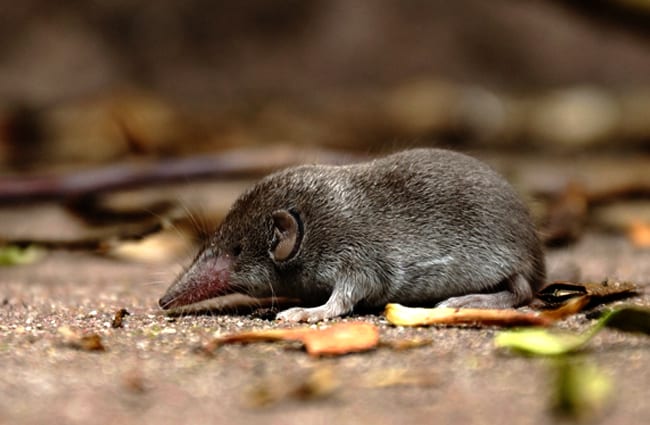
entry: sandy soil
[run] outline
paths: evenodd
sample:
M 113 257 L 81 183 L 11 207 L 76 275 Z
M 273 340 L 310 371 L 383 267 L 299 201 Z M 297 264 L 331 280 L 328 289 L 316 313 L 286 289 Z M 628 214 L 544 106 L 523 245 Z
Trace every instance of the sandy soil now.
M 168 318 L 154 304 L 178 269 L 178 264 L 161 266 L 134 264 L 90 255 L 60 252 L 50 254 L 35 264 L 1 269 L 0 282 L 0 361 L 3 367 L 0 384 L 0 423 L 15 424 L 63 423 L 132 424 L 225 423 L 429 423 L 556 423 L 549 410 L 552 382 L 549 360 L 520 357 L 499 351 L 492 345 L 496 329 L 454 328 L 403 328 L 390 326 L 382 316 L 360 316 L 335 321 L 362 320 L 378 324 L 384 342 L 420 337 L 434 340 L 431 345 L 405 350 L 381 347 L 371 352 L 324 359 L 311 358 L 295 344 L 264 343 L 224 346 L 209 357 L 195 350 L 216 334 L 245 329 L 273 328 L 279 326 L 276 322 L 244 315 L 209 315 Z M 600 423 L 643 424 L 650 419 L 647 395 L 650 388 L 650 339 L 606 329 L 591 342 L 585 356 L 596 364 L 613 380 L 616 389 L 610 403 L 595 417 Z M 568 261 L 579 264 L 585 279 L 601 279 L 607 276 L 630 280 L 646 286 L 650 283 L 650 252 L 636 249 L 624 238 L 590 234 L 574 247 L 548 252 L 550 266 Z M 100 334 L 105 351 L 91 352 L 69 347 L 62 326 L 72 332 Z M 582 331 L 593 322 L 582 313 L 559 326 Z M 114 313 L 123 307 L 130 312 L 120 329 L 110 328 Z M 650 306 L 650 296 L 642 295 L 626 302 Z M 312 389 L 311 378 L 321 382 Z M 330 391 L 319 388 L 332 384 Z
M 297 344 L 269 343 L 223 346 L 209 357 L 197 349 L 217 335 L 240 330 L 274 328 L 285 325 L 249 314 L 164 316 L 155 303 L 190 256 L 186 246 L 188 257 L 155 264 L 144 264 L 78 252 L 52 252 L 29 266 L 0 267 L 0 424 L 169 424 L 196 423 L 289 424 L 374 423 L 479 423 L 554 424 L 557 420 L 550 410 L 553 391 L 553 360 L 521 357 L 494 348 L 495 328 L 405 328 L 390 326 L 381 315 L 356 316 L 333 321 L 360 320 L 378 324 L 382 342 L 427 339 L 434 343 L 400 351 L 385 344 L 370 352 L 323 359 L 310 358 Z M 650 389 L 650 338 L 605 329 L 590 342 L 582 358 L 598 366 L 611 380 L 615 388 L 608 402 L 592 417 L 590 422 L 613 424 L 649 424 L 650 406 L 646 399 Z M 584 281 L 601 281 L 607 277 L 637 283 L 645 292 L 624 302 L 650 307 L 650 250 L 637 248 L 619 231 L 620 223 L 629 223 L 629 205 L 609 220 L 609 233 L 589 232 L 573 246 L 547 251 L 547 263 L 557 278 L 579 271 Z M 576 176 L 596 187 L 638 180 L 647 172 L 647 161 L 579 163 L 568 160 L 558 163 L 507 161 L 508 175 L 524 187 L 557 187 Z M 58 207 L 47 205 L 0 210 L 0 236 L 13 237 L 67 238 L 84 236 L 85 229 Z M 198 195 L 201 208 L 219 213 L 246 184 L 230 185 L 181 187 L 171 197 L 194 206 L 188 195 Z M 99 334 L 105 351 L 85 351 L 70 346 L 70 340 L 88 334 Z M 560 328 L 584 332 L 594 321 L 593 315 L 582 313 L 559 324 Z M 111 328 L 114 313 L 122 308 L 128 311 L 121 328 Z M 522 164 L 518 173 L 511 164 Z M 213 197 L 218 207 L 209 206 Z

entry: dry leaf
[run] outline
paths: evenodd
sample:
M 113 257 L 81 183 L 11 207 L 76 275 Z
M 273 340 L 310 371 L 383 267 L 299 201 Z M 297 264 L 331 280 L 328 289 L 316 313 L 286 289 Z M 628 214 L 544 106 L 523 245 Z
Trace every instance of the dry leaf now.
M 426 346 L 433 344 L 433 339 L 419 338 L 414 338 L 412 339 L 406 339 L 383 341 L 381 342 L 381 346 L 387 347 L 397 351 L 404 350 Z
M 79 341 L 78 348 L 85 351 L 105 351 L 105 348 L 99 335 L 95 333 L 91 333 L 93 334 L 88 334 L 81 337 Z
M 338 382 L 334 375 L 332 368 L 326 367 L 320 367 L 313 370 L 304 381 L 300 382 L 299 385 L 295 386 L 290 393 L 291 397 L 302 400 L 309 400 L 323 398 L 332 394 L 339 386 Z
M 554 281 L 543 288 L 537 293 L 537 297 L 546 303 L 547 305 L 554 306 L 560 305 L 572 298 L 579 297 L 587 295 L 587 291 L 584 285 L 566 281 Z
M 650 223 L 637 221 L 630 224 L 628 230 L 628 237 L 633 244 L 637 247 L 642 248 L 650 248 Z
M 406 307 L 399 304 L 388 304 L 384 313 L 388 321 L 394 325 L 403 326 L 450 325 L 466 324 L 492 326 L 546 326 L 550 324 L 550 320 L 537 314 L 520 312 L 512 309 L 467 309 L 445 308 L 420 308 Z
M 582 305 L 580 309 L 576 309 L 573 313 L 574 314 L 587 306 L 593 307 L 595 305 L 634 295 L 638 292 L 638 287 L 632 283 L 607 280 L 605 281 L 596 283 L 592 282 L 580 283 L 576 283 L 565 281 L 556 281 L 549 284 L 539 291 L 537 295 L 539 299 L 543 301 L 547 307 L 553 307 L 562 306 L 568 301 L 572 299 L 579 298 L 583 300 L 571 305 L 567 307 L 567 312 L 571 309 L 575 309 L 578 303 Z M 565 314 L 564 317 L 566 317 L 571 314 Z
M 583 310 L 585 306 L 589 304 L 590 300 L 590 296 L 586 295 L 582 295 L 577 297 L 571 298 L 558 308 L 550 310 L 542 311 L 540 315 L 549 319 L 553 321 L 558 321 L 574 315 L 578 313 Z
M 105 351 L 105 348 L 99 335 L 95 333 L 82 335 L 66 326 L 62 326 L 57 329 L 58 333 L 63 336 L 65 345 L 77 349 L 85 351 Z
M 303 401 L 322 399 L 331 396 L 339 386 L 339 382 L 335 377 L 332 369 L 328 367 L 319 367 L 312 370 L 306 375 L 302 373 L 288 377 L 283 375 L 274 377 L 260 381 L 247 392 L 245 402 L 250 407 L 265 407 L 283 400 L 292 399 Z
M 628 282 L 613 281 L 608 279 L 602 282 L 588 282 L 583 284 L 588 294 L 593 297 L 610 298 L 620 298 L 624 296 L 633 295 L 638 293 L 638 287 L 634 283 Z
M 399 368 L 390 368 L 376 371 L 366 376 L 362 382 L 362 386 L 366 388 L 382 388 L 400 386 L 405 386 L 428 387 L 440 384 L 439 376 L 428 371 L 414 370 Z
M 113 320 L 111 323 L 111 327 L 115 329 L 118 328 L 122 328 L 123 326 L 123 318 L 128 315 L 130 315 L 130 314 L 126 309 L 122 308 L 115 313 Z
M 245 343 L 257 341 L 298 341 L 304 344 L 307 352 L 312 356 L 331 355 L 339 355 L 354 352 L 366 351 L 376 347 L 379 340 L 379 333 L 376 326 L 365 322 L 338 323 L 327 328 L 313 328 L 309 327 L 297 328 L 261 330 L 245 332 L 229 335 L 215 339 L 206 345 L 206 351 L 211 351 L 220 345 L 230 343 Z

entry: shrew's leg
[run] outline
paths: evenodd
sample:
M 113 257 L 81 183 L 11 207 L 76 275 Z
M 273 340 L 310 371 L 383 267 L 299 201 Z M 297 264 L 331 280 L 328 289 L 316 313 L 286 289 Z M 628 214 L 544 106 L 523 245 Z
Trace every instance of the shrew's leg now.
M 437 307 L 466 308 L 501 309 L 516 307 L 527 304 L 533 299 L 533 292 L 529 283 L 520 273 L 507 280 L 507 289 L 499 292 L 472 294 L 450 298 L 438 304 Z

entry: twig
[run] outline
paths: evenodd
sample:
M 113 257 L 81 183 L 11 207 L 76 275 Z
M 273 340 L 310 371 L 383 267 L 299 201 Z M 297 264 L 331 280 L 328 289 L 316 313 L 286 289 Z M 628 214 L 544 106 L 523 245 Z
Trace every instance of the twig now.
M 57 175 L 5 178 L 0 180 L 0 205 L 19 203 L 32 203 L 50 200 L 65 200 L 90 194 L 96 195 L 100 193 L 147 185 L 212 178 L 232 178 L 264 175 L 274 170 L 316 160 L 321 163 L 345 163 L 362 158 L 347 153 L 325 150 L 299 150 L 289 147 L 277 147 L 272 149 L 266 148 L 239 149 L 218 154 L 161 160 L 156 162 L 121 163 L 93 169 Z

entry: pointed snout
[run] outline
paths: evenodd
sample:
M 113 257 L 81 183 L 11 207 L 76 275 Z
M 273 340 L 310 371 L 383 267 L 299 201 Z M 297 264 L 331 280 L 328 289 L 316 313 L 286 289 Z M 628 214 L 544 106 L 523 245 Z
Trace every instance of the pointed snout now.
M 171 291 L 172 287 L 170 287 L 164 295 L 158 300 L 158 304 L 163 310 L 167 310 L 173 308 L 178 307 L 182 305 L 177 298 L 175 291 Z
M 234 292 L 229 282 L 229 278 L 232 264 L 232 258 L 228 255 L 215 256 L 208 252 L 203 252 L 186 271 L 182 273 L 159 300 L 158 303 L 161 308 L 165 310 L 188 305 L 219 296 L 228 294 Z

